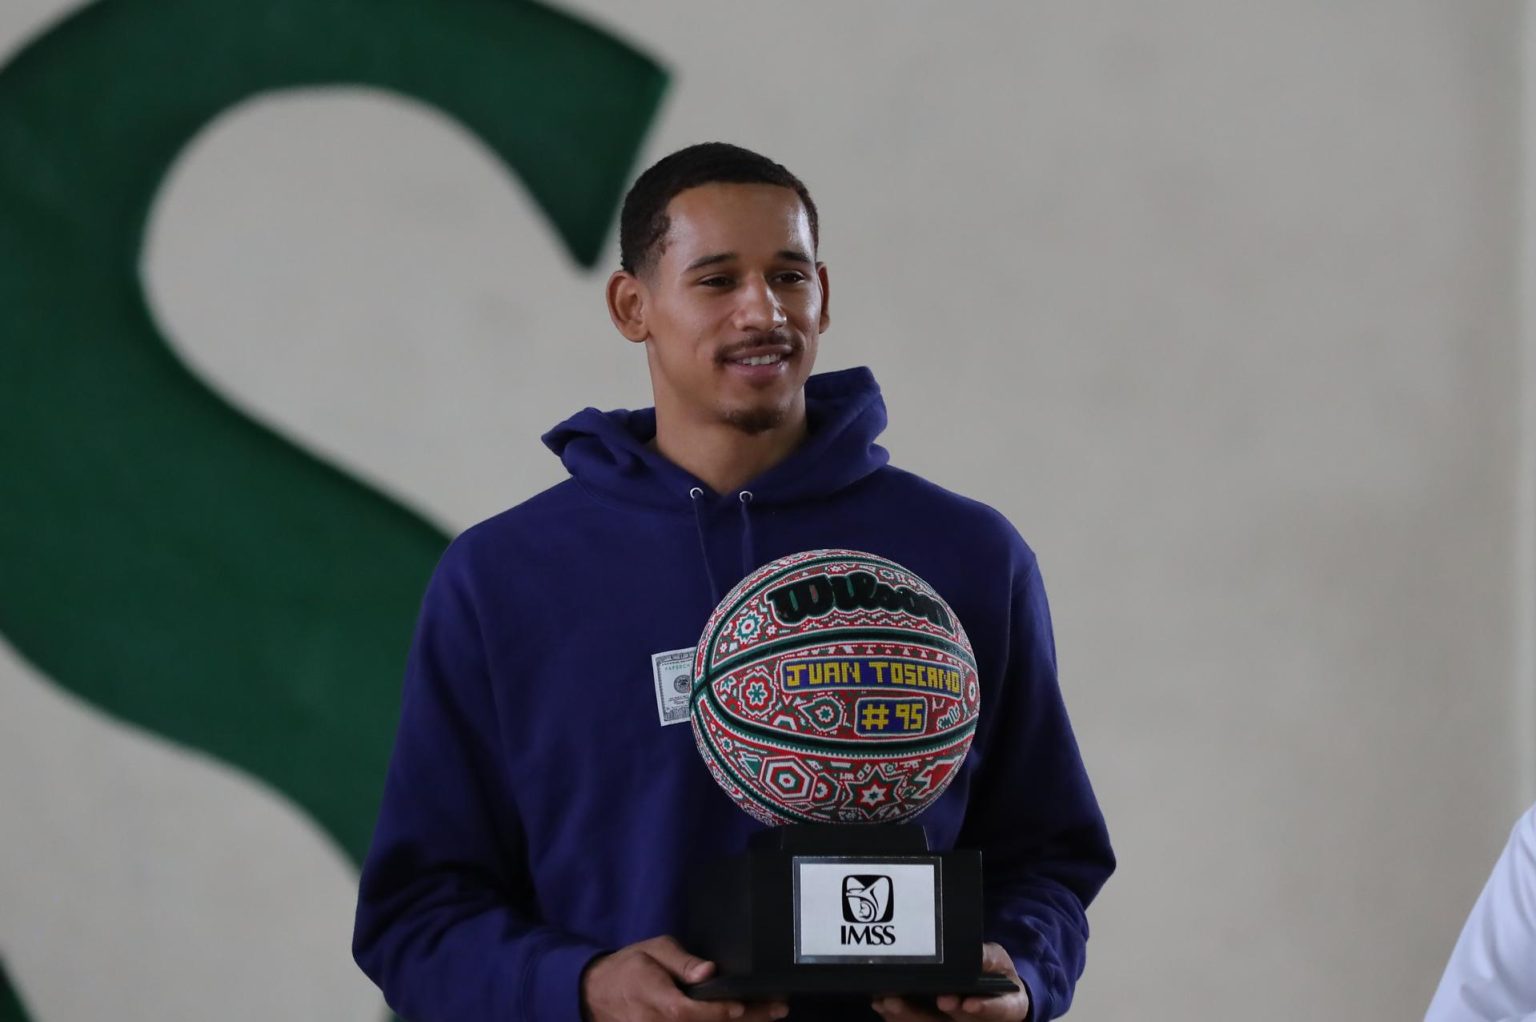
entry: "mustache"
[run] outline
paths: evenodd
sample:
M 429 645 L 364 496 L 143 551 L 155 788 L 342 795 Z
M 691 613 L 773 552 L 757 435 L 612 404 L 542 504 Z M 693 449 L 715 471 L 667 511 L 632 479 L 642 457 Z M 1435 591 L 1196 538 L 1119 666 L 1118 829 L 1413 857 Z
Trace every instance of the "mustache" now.
M 717 361 L 727 361 L 753 349 L 768 346 L 781 346 L 790 348 L 790 354 L 797 354 L 802 350 L 803 344 L 786 331 L 774 330 L 751 335 L 727 348 L 721 350 L 717 355 Z

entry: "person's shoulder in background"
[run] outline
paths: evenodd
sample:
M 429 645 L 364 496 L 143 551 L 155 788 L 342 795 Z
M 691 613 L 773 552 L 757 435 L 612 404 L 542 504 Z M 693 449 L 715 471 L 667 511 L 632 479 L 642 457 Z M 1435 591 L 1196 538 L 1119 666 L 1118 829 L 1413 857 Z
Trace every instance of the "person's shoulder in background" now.
M 1536 804 L 1521 815 L 1468 917 L 1425 1016 L 1426 1022 L 1536 1022 Z

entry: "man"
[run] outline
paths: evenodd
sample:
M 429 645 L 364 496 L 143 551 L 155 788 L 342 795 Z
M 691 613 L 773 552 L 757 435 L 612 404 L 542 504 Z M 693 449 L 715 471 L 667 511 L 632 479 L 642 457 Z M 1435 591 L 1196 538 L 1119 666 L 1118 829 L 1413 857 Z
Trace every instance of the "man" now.
M 981 714 L 971 752 L 945 794 L 919 816 L 934 848 L 981 847 L 986 880 L 986 969 L 1018 979 L 1018 992 L 988 1000 L 948 996 L 926 1005 L 880 996 L 871 1007 L 886 1019 L 1044 1020 L 1065 1012 L 1085 958 L 1085 907 L 1114 867 L 1106 833 L 1060 698 L 1046 601 L 1032 552 L 998 513 L 894 468 L 874 440 L 886 422 L 879 390 L 867 369 L 811 376 L 821 334 L 829 327 L 827 267 L 817 260 L 818 212 L 803 184 L 780 165 L 735 146 L 707 144 L 672 153 L 638 178 L 621 213 L 621 268 L 607 283 L 609 313 L 623 337 L 646 348 L 655 409 L 579 413 L 543 437 L 573 478 L 462 534 L 448 549 L 427 591 L 407 673 L 400 728 L 372 849 L 362 874 L 354 953 L 397 1010 L 418 1022 L 780 1019 L 787 1005 L 694 1002 L 679 989 L 713 972 L 674 939 L 690 881 L 705 863 L 741 849 L 758 825 L 716 787 L 698 756 L 684 714 L 663 714 L 667 682 L 651 657 L 690 648 L 722 593 L 756 566 L 799 550 L 836 547 L 866 550 L 907 566 L 945 597 L 972 637 L 981 681 Z M 795 1019 L 852 1015 L 796 1005 Z

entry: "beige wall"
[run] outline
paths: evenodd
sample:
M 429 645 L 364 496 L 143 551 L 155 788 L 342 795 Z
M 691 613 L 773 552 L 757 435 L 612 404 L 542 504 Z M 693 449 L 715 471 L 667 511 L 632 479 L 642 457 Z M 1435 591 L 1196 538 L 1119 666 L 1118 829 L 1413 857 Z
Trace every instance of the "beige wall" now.
M 1095 932 L 1074 1018 L 1402 1019 L 1421 1015 L 1464 915 L 1532 786 L 1532 474 L 1522 457 L 1523 305 L 1521 139 L 1536 137 L 1521 109 L 1522 5 L 1512 2 L 902 4 L 782 2 L 771 7 L 567 0 L 669 65 L 675 79 L 646 156 L 717 136 L 765 150 L 805 177 L 821 205 L 835 312 L 823 365 L 871 364 L 887 391 L 895 462 L 1000 507 L 1038 550 L 1054 605 L 1065 690 L 1123 865 L 1089 915 Z M 600 277 L 568 267 L 518 189 L 463 133 L 427 109 L 369 93 L 291 94 L 238 109 L 204 135 L 177 169 L 154 220 L 146 267 L 159 311 L 185 358 L 241 404 L 458 529 L 559 477 L 535 435 L 575 407 L 646 403 L 643 360 L 612 333 L 600 306 Z M 16 660 L 0 658 L 0 803 L 13 818 L 0 862 L 0 946 L 41 1022 L 88 1017 L 149 1018 L 197 1001 L 224 1019 L 373 1017 L 371 995 L 345 959 L 349 877 L 305 823 L 263 789 L 60 698 Z M 90 862 L 108 832 L 107 858 L 197 872 L 234 827 L 242 849 L 284 862 L 306 904 L 213 892 L 206 899 L 256 912 L 218 953 L 199 949 L 230 915 L 165 910 L 174 880 L 136 886 Z M 298 1003 L 229 998 L 242 954 L 309 977 Z M 99 913 L 103 898 L 120 921 L 158 919 L 124 965 L 110 941 L 58 923 Z M 61 2 L 0 7 L 2 48 Z M 315 935 L 300 951 L 262 933 Z M 86 964 L 98 978 L 84 992 L 69 978 Z

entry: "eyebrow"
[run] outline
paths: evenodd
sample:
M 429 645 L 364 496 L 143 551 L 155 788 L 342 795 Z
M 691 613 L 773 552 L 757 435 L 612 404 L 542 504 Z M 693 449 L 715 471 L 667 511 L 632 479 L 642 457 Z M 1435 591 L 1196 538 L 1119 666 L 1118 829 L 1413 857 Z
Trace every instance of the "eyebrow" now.
M 712 265 L 730 261 L 739 257 L 735 252 L 723 252 L 704 256 L 692 262 L 686 267 L 684 272 L 689 272 Z M 784 249 L 776 253 L 776 258 L 780 260 L 814 266 L 813 260 L 803 252 L 793 249 Z

